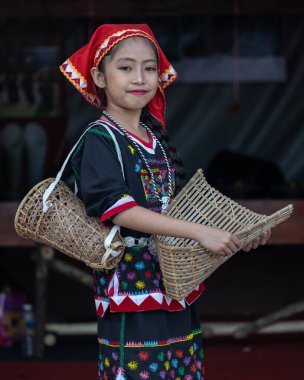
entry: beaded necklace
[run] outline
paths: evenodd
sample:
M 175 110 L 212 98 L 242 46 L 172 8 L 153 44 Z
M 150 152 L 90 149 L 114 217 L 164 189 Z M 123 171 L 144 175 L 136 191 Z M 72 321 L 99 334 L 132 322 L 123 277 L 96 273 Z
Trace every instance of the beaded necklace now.
M 151 178 L 154 195 L 161 203 L 163 212 L 168 206 L 173 193 L 172 178 L 171 174 L 171 170 L 167 155 L 162 145 L 150 128 L 142 122 L 140 122 L 140 125 L 147 129 L 152 136 L 155 140 L 161 150 L 167 167 L 168 187 L 168 193 L 166 196 L 160 197 L 157 192 L 157 189 L 153 173 L 148 162 L 147 161 L 141 149 L 138 144 L 133 137 L 129 134 L 127 132 L 111 115 L 104 111 L 103 110 L 103 115 L 110 121 L 118 127 L 118 128 L 128 140 L 135 148 L 140 156 Z

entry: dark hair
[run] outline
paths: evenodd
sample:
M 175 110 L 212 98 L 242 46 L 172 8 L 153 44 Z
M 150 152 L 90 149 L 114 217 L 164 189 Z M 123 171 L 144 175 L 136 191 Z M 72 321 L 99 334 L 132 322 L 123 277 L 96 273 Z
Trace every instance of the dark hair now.
M 124 42 L 126 39 L 125 39 L 121 41 L 120 41 L 109 50 L 102 59 L 98 67 L 98 70 L 102 72 L 104 71 L 104 62 L 105 58 L 110 57 L 115 54 L 122 42 Z M 153 50 L 155 54 L 158 63 L 158 52 L 156 46 L 148 39 L 144 37 L 138 36 L 134 36 L 132 37 L 128 37 L 127 39 L 138 39 L 139 38 L 145 41 Z
M 176 149 L 170 142 L 169 136 L 167 132 L 163 128 L 159 122 L 149 113 L 146 107 L 142 110 L 141 119 L 142 122 L 150 127 L 172 160 L 173 165 L 175 169 L 175 179 L 176 189 L 175 194 L 177 195 L 184 186 L 186 181 L 186 177 L 182 159 L 181 158 Z

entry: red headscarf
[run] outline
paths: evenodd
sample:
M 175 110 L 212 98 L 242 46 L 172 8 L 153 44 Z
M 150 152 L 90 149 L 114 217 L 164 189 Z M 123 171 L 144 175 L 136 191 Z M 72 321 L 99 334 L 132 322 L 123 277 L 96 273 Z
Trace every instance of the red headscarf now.
M 158 53 L 158 60 L 159 78 L 158 89 L 155 95 L 148 105 L 148 110 L 162 125 L 165 129 L 165 103 L 164 88 L 167 86 L 176 78 L 177 74 L 165 56 L 148 25 L 144 24 L 106 24 L 100 26 L 94 33 L 89 43 L 84 46 L 77 51 L 60 66 L 60 70 L 84 97 L 89 102 L 98 108 L 104 109 L 105 105 L 99 97 L 90 72 L 92 67 L 98 67 L 103 58 L 113 46 L 124 39 L 131 37 L 143 37 L 149 39 L 154 45 Z

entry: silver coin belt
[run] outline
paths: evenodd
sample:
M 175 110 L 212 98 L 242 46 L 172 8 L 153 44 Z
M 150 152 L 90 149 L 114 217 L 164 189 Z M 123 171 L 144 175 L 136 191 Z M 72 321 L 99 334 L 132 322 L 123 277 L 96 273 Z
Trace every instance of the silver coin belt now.
M 153 235 L 148 238 L 146 237 L 135 238 L 130 236 L 124 237 L 124 241 L 126 246 L 129 248 L 136 246 L 138 246 L 142 248 L 144 247 L 148 247 L 149 252 L 153 255 L 156 256 L 157 254 L 157 250 L 155 237 Z

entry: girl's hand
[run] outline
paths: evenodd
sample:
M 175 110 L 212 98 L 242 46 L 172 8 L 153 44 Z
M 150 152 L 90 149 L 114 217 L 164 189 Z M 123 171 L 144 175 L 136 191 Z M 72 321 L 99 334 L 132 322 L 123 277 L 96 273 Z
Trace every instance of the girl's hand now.
M 259 237 L 255 239 L 244 247 L 243 246 L 243 250 L 246 252 L 248 252 L 252 249 L 256 249 L 259 245 L 265 245 L 270 237 L 271 235 L 271 230 L 269 230 L 263 234 Z
M 216 228 L 204 225 L 202 229 L 198 231 L 198 235 L 196 239 L 201 245 L 212 252 L 217 255 L 224 256 L 228 256 L 234 254 L 239 248 L 240 243 L 238 239 L 232 234 L 226 231 Z

